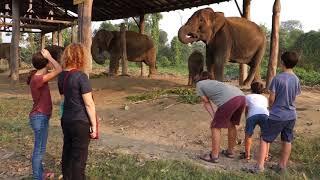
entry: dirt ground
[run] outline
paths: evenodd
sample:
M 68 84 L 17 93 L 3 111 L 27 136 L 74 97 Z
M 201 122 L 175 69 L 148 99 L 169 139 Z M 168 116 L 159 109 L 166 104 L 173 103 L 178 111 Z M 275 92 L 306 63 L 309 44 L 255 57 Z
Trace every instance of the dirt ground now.
M 117 152 L 140 155 L 147 158 L 158 159 L 175 159 L 191 161 L 207 167 L 218 167 L 224 169 L 233 169 L 238 170 L 242 167 L 250 165 L 243 160 L 229 159 L 222 156 L 219 164 L 210 164 L 198 160 L 198 155 L 210 151 L 210 132 L 209 125 L 211 120 L 201 104 L 192 105 L 179 103 L 173 97 L 138 103 L 134 104 L 125 99 L 128 96 L 137 94 L 156 89 L 161 89 L 185 86 L 187 82 L 187 78 L 170 75 L 159 75 L 155 79 L 141 78 L 137 76 L 129 77 L 103 77 L 91 79 L 97 110 L 102 119 L 100 122 L 101 139 L 96 143 L 102 148 L 106 148 L 111 149 Z M 303 136 L 313 136 L 320 135 L 320 93 L 319 89 L 307 88 L 303 88 L 302 94 L 297 99 L 297 106 L 298 118 L 295 132 Z M 28 87 L 23 83 L 17 84 L 15 90 L 9 87 L 6 75 L 7 74 L 0 74 L 0 97 L 20 97 L 31 99 Z M 53 100 L 56 107 L 59 100 L 59 96 L 57 91 L 56 82 L 51 82 L 50 86 L 53 91 Z M 242 123 L 238 129 L 238 138 L 240 142 L 244 137 L 243 118 Z M 226 148 L 226 130 L 222 130 L 222 148 Z M 236 146 L 236 153 L 239 154 L 243 149 L 243 144 Z M 257 143 L 259 134 L 258 132 L 259 128 L 256 128 L 255 138 Z M 123 108 L 126 104 L 130 108 L 126 110 Z M 274 143 L 279 145 L 279 140 Z

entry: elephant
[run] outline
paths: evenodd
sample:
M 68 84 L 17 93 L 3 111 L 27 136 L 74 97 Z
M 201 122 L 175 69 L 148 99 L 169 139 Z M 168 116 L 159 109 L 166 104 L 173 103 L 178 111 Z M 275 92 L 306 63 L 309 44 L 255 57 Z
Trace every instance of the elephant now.
M 189 76 L 188 85 L 194 86 L 194 79 L 197 75 L 201 76 L 199 75 L 203 72 L 204 62 L 204 58 L 201 52 L 196 50 L 192 52 L 188 59 L 188 64 Z
M 65 48 L 60 46 L 54 45 L 49 45 L 51 46 L 46 46 L 45 49 L 47 49 L 50 53 L 53 58 L 54 59 L 59 63 L 61 64 L 62 63 L 61 61 L 61 57 L 63 53 L 64 49 Z
M 104 64 L 106 57 L 110 59 L 109 74 L 113 75 L 117 74 L 119 67 L 119 62 L 122 55 L 121 51 L 120 40 L 120 31 L 113 31 L 99 30 L 94 37 L 92 42 L 91 51 L 93 58 L 98 64 Z M 135 62 L 143 62 L 149 66 L 149 76 L 156 74 L 156 48 L 151 38 L 146 35 L 141 34 L 133 31 L 126 31 L 126 40 L 127 60 Z
M 10 49 L 11 43 L 0 43 L 0 59 L 5 59 L 7 60 L 9 65 L 10 65 Z M 21 59 L 19 55 L 18 63 L 19 63 L 19 68 L 21 65 Z M 21 50 L 20 46 L 19 49 L 19 53 L 20 55 Z
M 250 70 L 248 76 L 244 82 L 245 86 L 249 85 L 253 80 L 260 80 L 260 66 L 265 50 L 266 42 L 266 38 L 264 33 L 260 27 L 254 23 L 244 18 L 236 17 L 225 17 L 223 12 L 215 12 L 210 8 L 205 8 L 197 11 L 189 18 L 185 25 L 181 26 L 178 32 L 178 37 L 181 42 L 186 44 L 198 41 L 203 41 L 206 45 L 206 63 L 208 72 L 214 76 L 213 78 L 220 81 L 223 81 L 224 69 L 224 65 L 229 61 L 235 63 L 242 63 L 250 66 Z

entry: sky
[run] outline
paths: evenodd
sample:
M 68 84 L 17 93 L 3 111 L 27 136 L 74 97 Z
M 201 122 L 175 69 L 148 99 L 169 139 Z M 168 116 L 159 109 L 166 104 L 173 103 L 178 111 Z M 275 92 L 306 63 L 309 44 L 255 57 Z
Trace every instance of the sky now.
M 307 32 L 311 30 L 320 30 L 320 13 L 319 9 L 320 5 L 320 0 L 281 0 L 281 8 L 280 21 L 294 20 L 298 20 L 302 23 L 304 32 Z M 162 13 L 163 17 L 160 22 L 160 28 L 168 33 L 168 37 L 169 43 L 173 37 L 177 35 L 178 30 L 188 19 L 193 13 L 199 9 L 210 7 L 215 11 L 224 12 L 226 17 L 235 16 L 240 16 L 237 8 L 233 0 L 229 1 L 218 4 L 214 4 L 209 6 L 202 6 L 195 8 L 166 12 Z M 252 0 L 251 5 L 251 20 L 258 24 L 265 24 L 269 28 L 271 28 L 272 18 L 272 12 L 274 0 Z M 93 29 L 98 28 L 100 23 L 95 21 L 93 24 Z M 4 32 L 3 35 L 4 42 L 10 42 L 10 37 L 4 37 Z M 241 8 L 242 6 L 242 0 L 237 0 Z M 116 20 L 111 23 L 117 23 L 121 22 L 121 20 Z

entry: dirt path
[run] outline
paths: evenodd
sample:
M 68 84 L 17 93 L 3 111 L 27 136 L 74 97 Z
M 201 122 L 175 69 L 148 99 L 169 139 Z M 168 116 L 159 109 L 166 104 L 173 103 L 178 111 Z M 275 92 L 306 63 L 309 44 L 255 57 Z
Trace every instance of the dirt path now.
M 224 169 L 232 169 L 239 170 L 240 168 L 249 165 L 242 160 L 234 160 L 222 157 L 220 163 L 215 165 L 202 162 L 198 160 L 197 156 L 210 150 L 210 132 L 209 128 L 210 118 L 200 104 L 194 105 L 177 103 L 176 99 L 172 98 L 166 98 L 135 104 L 131 104 L 126 99 L 127 96 L 137 94 L 155 89 L 162 89 L 183 86 L 188 80 L 184 77 L 176 77 L 163 75 L 153 79 L 133 77 L 118 77 L 112 78 L 102 77 L 91 80 L 98 112 L 102 118 L 101 127 L 102 138 L 97 142 L 97 146 L 114 150 L 121 153 L 136 154 L 149 158 L 156 159 L 181 159 L 195 162 L 195 163 L 209 167 L 218 167 Z M 311 136 L 320 135 L 320 96 L 320 90 L 302 90 L 302 95 L 298 97 L 297 101 L 298 119 L 296 128 L 296 132 L 302 135 Z M 11 90 L 4 79 L 5 75 L 0 74 L 0 97 L 6 97 L 13 96 L 31 99 L 27 85 L 20 84 L 16 90 Z M 55 105 L 59 101 L 59 97 L 55 82 L 49 84 L 53 90 L 53 100 Z M 238 138 L 243 139 L 244 135 L 243 124 L 238 129 Z M 222 130 L 222 148 L 226 146 L 226 131 Z M 237 145 L 236 151 L 238 153 L 243 150 L 243 145 Z M 126 103 L 129 107 L 128 111 L 123 108 Z M 259 133 L 255 133 L 256 141 Z M 256 147 L 252 149 L 255 151 Z

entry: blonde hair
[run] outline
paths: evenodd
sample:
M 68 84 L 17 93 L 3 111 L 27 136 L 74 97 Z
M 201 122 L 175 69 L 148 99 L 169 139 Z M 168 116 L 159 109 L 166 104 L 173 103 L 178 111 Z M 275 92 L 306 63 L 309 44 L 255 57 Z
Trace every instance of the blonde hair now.
M 72 43 L 66 47 L 62 55 L 62 64 L 63 68 L 68 68 L 70 67 L 75 68 L 80 70 L 84 70 L 84 68 L 90 60 L 90 56 L 87 50 L 83 44 L 77 43 Z

